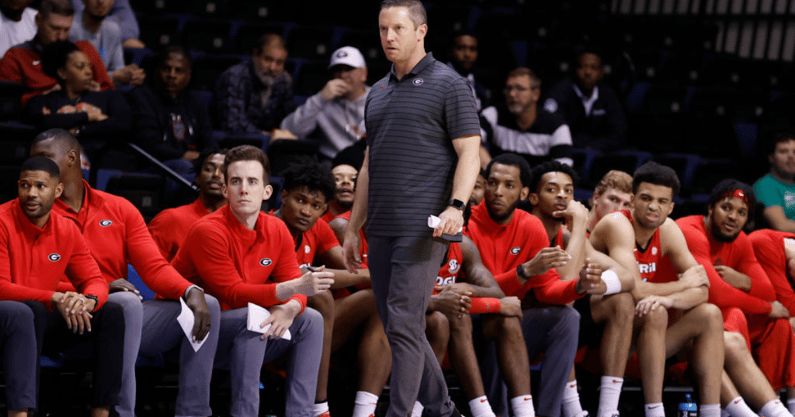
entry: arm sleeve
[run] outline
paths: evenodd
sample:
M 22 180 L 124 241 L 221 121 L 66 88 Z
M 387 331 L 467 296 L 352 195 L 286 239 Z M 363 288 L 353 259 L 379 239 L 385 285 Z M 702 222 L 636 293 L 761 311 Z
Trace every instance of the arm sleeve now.
M 146 285 L 160 296 L 169 299 L 179 299 L 191 283 L 184 278 L 164 259 L 146 227 L 144 220 L 134 206 L 130 205 L 124 207 L 126 218 L 125 222 L 127 239 L 126 244 L 129 260 Z
M 270 278 L 275 282 L 279 283 L 292 280 L 301 276 L 302 272 L 299 266 L 294 248 L 294 242 L 285 224 L 280 221 L 280 227 L 276 230 L 279 234 L 280 247 L 281 251 L 273 273 Z M 282 302 L 284 303 L 294 299 L 301 304 L 301 313 L 307 305 L 307 296 L 300 294 L 296 294 Z M 275 295 L 275 284 L 274 286 L 274 297 Z
M 308 98 L 306 102 L 282 120 L 280 127 L 282 129 L 288 130 L 300 138 L 310 135 L 317 128 L 317 117 L 328 102 L 323 98 L 322 94 L 318 93 Z
M 542 302 L 550 304 L 563 305 L 581 298 L 583 296 L 576 293 L 576 285 L 577 279 L 563 282 L 556 270 L 552 269 L 541 275 L 533 277 L 529 282 L 535 293 L 538 300 Z
M 517 295 L 523 287 L 523 285 L 519 283 L 515 268 L 511 270 L 495 275 L 495 279 L 506 296 Z
M 319 241 L 318 254 L 323 254 L 332 248 L 337 246 L 341 246 L 338 239 L 329 225 L 323 219 L 318 219 L 317 223 L 318 231 L 318 239 Z
M 256 284 L 249 284 L 244 281 L 232 259 L 229 250 L 231 243 L 224 234 L 205 223 L 199 223 L 191 229 L 181 250 L 185 251 L 188 261 L 194 265 L 198 274 L 207 288 L 208 292 L 214 295 L 233 308 L 243 308 L 250 302 L 266 308 L 281 303 L 276 296 L 276 283 Z
M 472 298 L 472 302 L 471 307 L 469 313 L 472 314 L 499 313 L 501 305 L 499 300 L 495 298 L 483 297 L 476 297 Z
M 228 132 L 237 133 L 261 133 L 260 129 L 248 120 L 247 115 L 247 89 L 244 87 L 245 83 L 240 80 L 236 80 L 235 73 L 228 71 L 219 76 L 214 97 L 216 102 L 217 111 L 219 112 L 220 122 L 220 129 Z
M 479 135 L 481 131 L 480 128 L 480 123 L 476 108 L 475 99 L 469 86 L 465 80 L 461 77 L 455 77 L 445 98 L 445 121 L 450 138 L 454 139 L 472 135 Z
M 23 82 L 22 71 L 19 59 L 14 49 L 9 49 L 0 60 L 0 80 L 4 81 L 8 81 L 21 84 Z
M 792 287 L 787 278 L 787 260 L 780 239 L 769 239 L 764 236 L 764 239 L 754 239 L 753 244 L 757 258 L 772 284 L 774 288 L 777 298 L 789 311 L 791 316 L 795 316 L 795 292 Z
M 91 134 L 101 133 L 106 136 L 106 139 L 111 142 L 119 139 L 119 136 L 124 137 L 129 133 L 132 121 L 130 108 L 123 96 L 119 93 L 115 92 L 108 92 L 109 96 L 107 101 L 107 105 L 103 112 L 109 117 L 105 120 L 97 122 L 87 123 L 82 133 Z
M 82 112 L 67 114 L 57 114 L 58 109 L 50 108 L 51 104 L 49 102 L 48 95 L 38 95 L 31 98 L 25 106 L 23 117 L 25 121 L 43 130 L 53 128 L 69 129 L 85 125 L 89 123 L 87 114 Z M 51 113 L 46 116 L 42 111 L 42 107 L 48 107 Z
M 680 227 L 686 239 L 689 250 L 698 263 L 705 267 L 710 283 L 708 302 L 714 304 L 720 308 L 731 307 L 736 307 L 748 314 L 769 314 L 772 309 L 771 303 L 762 299 L 753 296 L 731 286 L 723 280 L 714 268 L 710 257 L 709 250 L 710 245 L 705 236 L 691 227 Z
M 0 300 L 13 301 L 22 301 L 33 300 L 38 301 L 45 305 L 50 310 L 51 306 L 50 300 L 55 291 L 37 289 L 18 284 L 12 283 L 11 266 L 11 254 L 9 248 L 8 231 L 4 227 L 0 232 Z
M 110 21 L 112 29 L 109 31 L 113 38 L 111 41 L 113 48 L 109 53 L 110 57 L 107 69 L 109 73 L 113 72 L 124 67 L 125 65 L 123 50 L 122 46 L 121 31 L 118 25 L 115 21 Z
M 741 257 L 738 263 L 737 270 L 749 276 L 752 282 L 749 294 L 758 298 L 766 300 L 771 302 L 776 300 L 776 294 L 773 286 L 769 278 L 759 263 L 755 255 L 749 238 L 743 234 L 735 241 L 739 246 L 739 253 Z

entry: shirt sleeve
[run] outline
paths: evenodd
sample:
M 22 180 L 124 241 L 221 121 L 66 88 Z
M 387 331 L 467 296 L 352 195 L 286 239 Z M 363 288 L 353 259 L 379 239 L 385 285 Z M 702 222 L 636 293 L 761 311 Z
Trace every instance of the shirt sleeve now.
M 749 276 L 752 282 L 749 294 L 758 298 L 766 300 L 771 302 L 776 300 L 776 294 L 773 286 L 769 278 L 759 263 L 754 253 L 752 245 L 747 235 L 743 234 L 734 241 L 738 246 L 738 250 L 736 250 L 740 257 L 736 265 L 738 271 Z
M 480 125 L 474 97 L 470 88 L 466 81 L 460 77 L 455 77 L 445 98 L 445 121 L 449 132 L 450 138 L 454 139 L 472 135 L 480 134 Z
M 770 281 L 775 291 L 777 299 L 780 302 L 787 308 L 791 316 L 795 316 L 795 292 L 787 277 L 787 261 L 781 240 L 777 234 L 767 235 L 756 232 L 751 234 L 751 238 L 756 256 L 758 260 Z
M 233 309 L 245 307 L 250 302 L 266 308 L 281 303 L 276 295 L 276 283 L 252 284 L 245 282 L 233 260 L 229 250 L 232 244 L 224 233 L 207 223 L 199 223 L 191 229 L 179 254 L 175 261 L 180 260 L 183 256 L 193 265 L 209 293 L 215 296 Z
M 7 51 L 0 60 L 0 80 L 4 81 L 8 81 L 21 84 L 23 81 L 23 73 L 17 52 L 17 50 L 12 48 Z
M 0 300 L 9 301 L 22 301 L 33 300 L 41 302 L 49 309 L 51 309 L 51 305 L 50 301 L 55 291 L 38 289 L 18 284 L 12 282 L 11 265 L 11 254 L 9 248 L 8 230 L 3 227 L 0 230 Z
M 126 237 L 126 248 L 130 262 L 146 285 L 159 296 L 169 299 L 180 299 L 191 283 L 181 276 L 164 258 L 148 230 L 142 217 L 135 207 L 130 204 L 121 208 L 125 214 Z
M 331 228 L 324 220 L 318 219 L 317 223 L 318 229 L 318 254 L 323 254 L 332 248 L 340 245 L 339 241 Z
M 286 226 L 283 222 L 279 221 L 279 228 L 277 229 L 279 234 L 279 240 L 280 254 L 273 273 L 271 277 L 272 280 L 279 283 L 289 281 L 302 276 L 302 272 L 299 266 L 296 254 L 294 250 L 293 240 Z M 301 305 L 301 313 L 305 309 L 307 302 L 307 296 L 301 294 L 297 294 L 282 302 L 285 303 L 295 298 Z M 274 296 L 275 294 L 275 285 L 274 287 Z
M 321 93 L 317 93 L 307 99 L 304 104 L 296 108 L 296 110 L 285 117 L 280 126 L 281 129 L 288 130 L 300 138 L 306 137 L 312 133 L 317 127 L 317 118 L 325 105 L 329 102 L 324 99 Z
M 538 300 L 544 303 L 550 304 L 563 305 L 581 298 L 583 296 L 576 293 L 576 280 L 566 281 L 562 281 L 556 270 L 551 269 L 545 273 L 531 278 L 528 283 L 533 290 Z
M 772 306 L 770 302 L 764 300 L 753 296 L 733 287 L 724 281 L 714 268 L 711 259 L 709 251 L 710 245 L 706 237 L 700 231 L 696 230 L 692 227 L 682 227 L 680 224 L 680 228 L 686 239 L 690 251 L 698 263 L 702 265 L 706 271 L 710 282 L 708 302 L 714 304 L 720 308 L 731 307 L 736 307 L 748 314 L 769 314 L 772 310 Z

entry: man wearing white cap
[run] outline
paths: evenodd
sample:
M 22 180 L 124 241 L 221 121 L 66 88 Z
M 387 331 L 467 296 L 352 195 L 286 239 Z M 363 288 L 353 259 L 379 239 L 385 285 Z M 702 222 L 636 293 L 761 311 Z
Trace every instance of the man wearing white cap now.
M 352 145 L 364 136 L 364 114 L 365 100 L 370 88 L 366 83 L 368 73 L 364 57 L 356 47 L 345 46 L 333 52 L 329 67 L 333 78 L 327 82 L 321 91 L 311 97 L 282 121 L 280 128 L 290 131 L 299 137 L 310 137 L 320 140 L 320 152 L 324 158 L 333 159 L 340 150 Z

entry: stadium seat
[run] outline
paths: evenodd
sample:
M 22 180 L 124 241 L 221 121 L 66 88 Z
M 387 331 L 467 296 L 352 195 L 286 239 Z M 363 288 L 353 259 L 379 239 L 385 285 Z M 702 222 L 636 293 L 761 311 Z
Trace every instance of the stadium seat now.
M 317 161 L 317 158 L 319 145 L 317 141 L 300 140 L 275 140 L 269 144 L 267 152 L 268 157 L 271 162 L 271 168 L 273 176 L 280 176 L 281 172 L 291 164 L 309 161 Z
M 328 67 L 328 61 L 305 61 L 301 66 L 294 81 L 294 93 L 297 95 L 311 96 L 319 92 L 331 77 Z
M 194 89 L 213 91 L 218 77 L 228 68 L 241 62 L 243 57 L 234 55 L 207 55 L 195 60 L 192 64 L 192 74 L 191 81 Z
M 145 29 L 141 31 L 141 41 L 151 49 L 156 50 L 166 45 L 175 44 L 180 43 L 181 30 L 184 22 L 179 18 L 172 16 L 154 16 L 144 15 L 139 18 L 139 26 Z
M 374 36 L 373 30 L 365 30 L 347 29 L 342 32 L 340 36 L 339 46 L 353 46 L 360 50 L 369 66 L 372 66 L 378 60 L 385 60 L 379 36 Z
M 200 50 L 209 53 L 226 53 L 229 49 L 229 42 L 231 26 L 231 22 L 227 20 L 192 19 L 185 23 L 182 34 L 183 42 L 187 48 Z
M 694 175 L 696 170 L 702 161 L 701 157 L 695 154 L 678 153 L 672 152 L 657 156 L 652 159 L 661 164 L 670 167 L 676 171 L 679 179 L 682 186 L 683 190 L 687 190 L 687 194 L 689 194 L 689 188 L 691 187 Z
M 258 39 L 263 35 L 269 33 L 274 33 L 284 37 L 286 30 L 284 24 L 276 22 L 241 22 L 237 21 L 232 24 L 238 26 L 234 34 L 231 46 L 235 53 L 250 55 Z
M 294 26 L 289 30 L 287 40 L 291 56 L 309 59 L 314 59 L 327 60 L 330 56 L 337 44 L 337 39 L 335 39 L 335 31 L 333 27 L 311 26 Z
M 150 220 L 163 209 L 164 188 L 165 182 L 162 176 L 153 174 L 125 172 L 117 174 L 109 179 L 106 191 L 112 194 L 123 197 L 130 201 L 141 213 L 147 222 Z
M 21 117 L 21 97 L 25 90 L 23 85 L 6 81 L 0 81 L 0 121 L 11 120 L 19 120 Z

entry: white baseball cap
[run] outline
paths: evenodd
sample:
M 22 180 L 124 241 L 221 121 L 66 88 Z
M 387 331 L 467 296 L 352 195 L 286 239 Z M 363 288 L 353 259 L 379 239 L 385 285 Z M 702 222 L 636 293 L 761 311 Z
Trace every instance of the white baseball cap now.
M 366 64 L 363 56 L 357 48 L 350 46 L 345 46 L 334 51 L 331 58 L 329 69 L 337 65 L 347 65 L 354 68 L 365 68 Z

